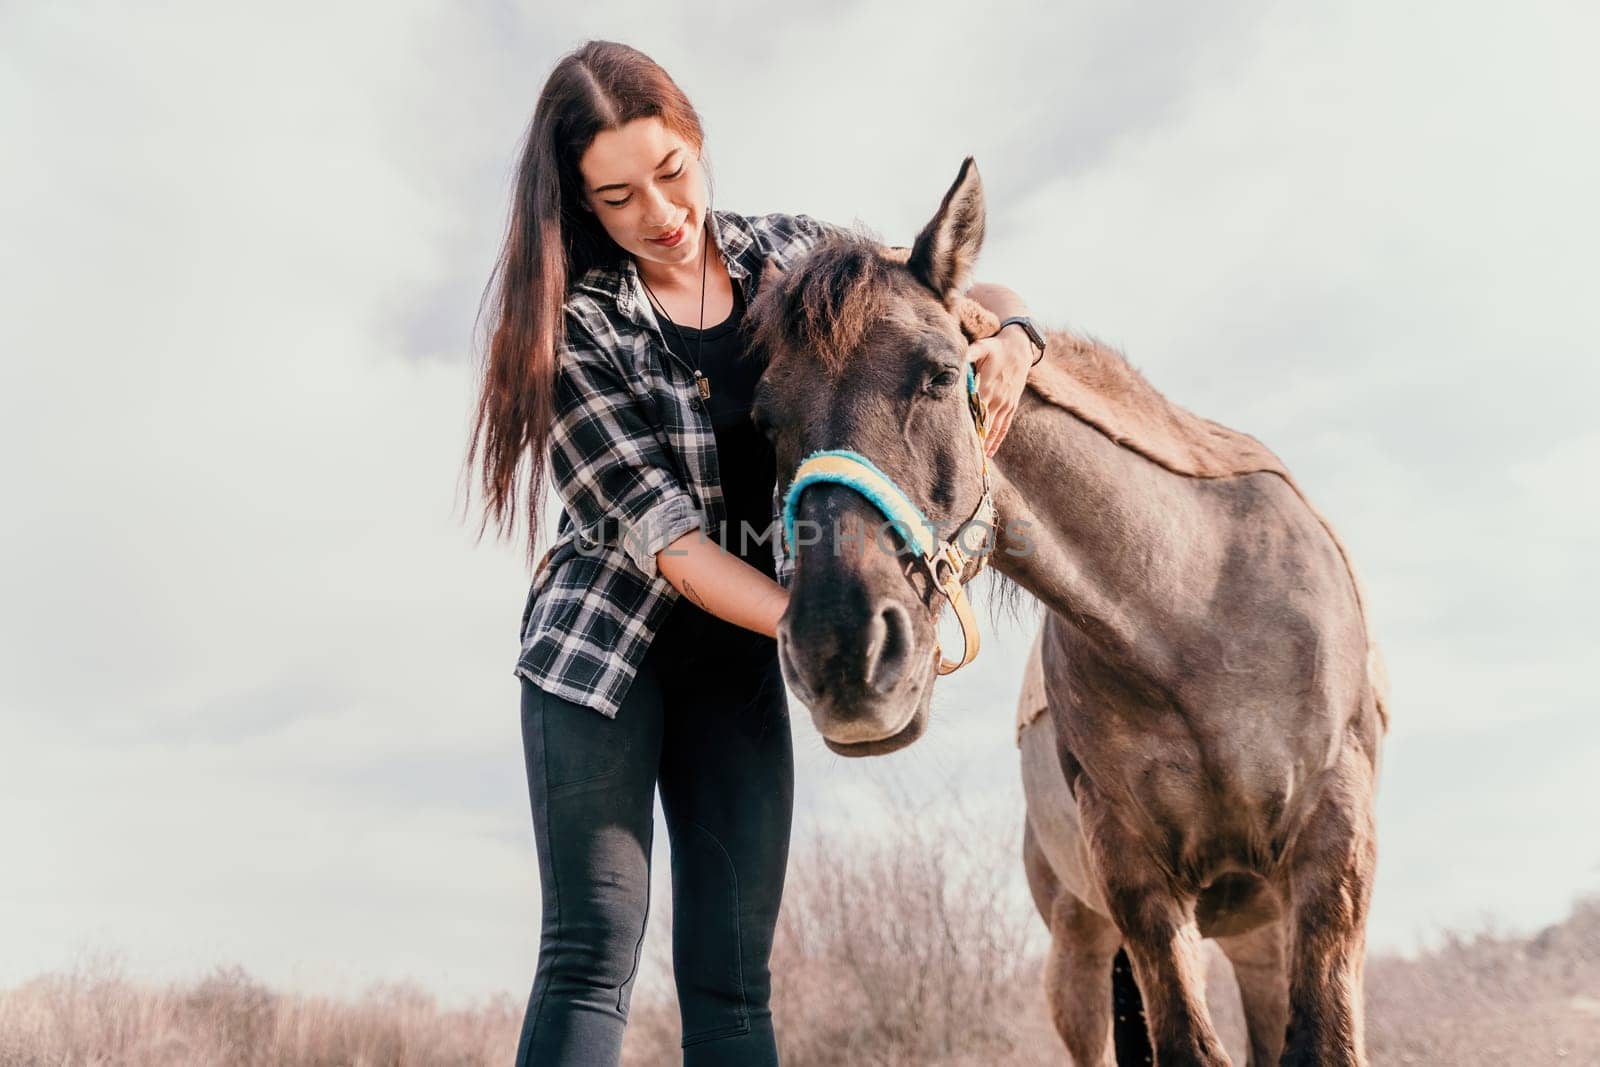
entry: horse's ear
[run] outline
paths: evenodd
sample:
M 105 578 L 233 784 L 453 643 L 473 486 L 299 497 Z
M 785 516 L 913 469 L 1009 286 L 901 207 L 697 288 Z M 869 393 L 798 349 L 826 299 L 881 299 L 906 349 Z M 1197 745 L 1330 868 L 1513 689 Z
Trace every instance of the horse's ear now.
M 973 157 L 964 158 L 958 177 L 945 195 L 937 213 L 919 234 L 912 248 L 907 265 L 915 277 L 934 291 L 948 306 L 966 288 L 984 238 L 986 213 L 981 182 Z

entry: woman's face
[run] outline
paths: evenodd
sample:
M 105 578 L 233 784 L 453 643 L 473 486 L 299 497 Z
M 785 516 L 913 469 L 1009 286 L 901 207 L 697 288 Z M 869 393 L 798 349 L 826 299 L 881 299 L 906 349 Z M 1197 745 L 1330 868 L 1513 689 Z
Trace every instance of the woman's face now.
M 699 258 L 706 208 L 705 185 L 697 148 L 666 127 L 658 117 L 635 119 L 620 128 L 599 133 L 579 161 L 586 201 L 614 242 L 634 257 L 666 265 L 685 264 Z

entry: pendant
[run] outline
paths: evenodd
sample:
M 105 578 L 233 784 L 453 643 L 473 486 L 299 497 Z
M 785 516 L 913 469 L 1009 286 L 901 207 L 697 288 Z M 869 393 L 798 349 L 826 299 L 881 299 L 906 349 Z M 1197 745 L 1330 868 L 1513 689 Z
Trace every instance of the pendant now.
M 700 395 L 702 399 L 709 399 L 711 395 L 709 381 L 697 368 L 695 371 L 695 379 Z

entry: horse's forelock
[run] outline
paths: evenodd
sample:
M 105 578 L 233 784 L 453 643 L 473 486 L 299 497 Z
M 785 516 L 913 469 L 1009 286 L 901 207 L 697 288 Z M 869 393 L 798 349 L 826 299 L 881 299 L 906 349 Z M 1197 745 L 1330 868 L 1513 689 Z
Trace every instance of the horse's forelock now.
M 848 355 L 858 350 L 870 325 L 883 314 L 885 298 L 891 290 L 894 274 L 906 268 L 874 240 L 854 236 L 834 239 L 814 250 L 798 267 L 761 292 L 750 309 L 755 343 L 769 349 L 779 347 L 804 352 L 814 358 L 827 373 L 838 374 L 845 369 Z

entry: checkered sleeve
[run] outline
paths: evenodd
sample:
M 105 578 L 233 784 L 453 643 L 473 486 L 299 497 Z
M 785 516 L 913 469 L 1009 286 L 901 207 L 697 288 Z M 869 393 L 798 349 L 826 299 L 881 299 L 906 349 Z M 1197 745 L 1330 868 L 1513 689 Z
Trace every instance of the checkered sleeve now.
M 762 240 L 764 257 L 781 270 L 787 270 L 802 256 L 827 239 L 850 234 L 849 229 L 802 214 L 772 213 L 755 219 L 755 230 Z
M 805 214 L 792 216 L 800 233 L 812 246 L 832 237 L 849 235 L 851 231 L 846 227 L 814 218 Z
M 580 543 L 590 550 L 608 542 L 614 529 L 627 556 L 648 579 L 658 576 L 656 553 L 685 534 L 704 527 L 703 516 L 692 495 L 682 484 L 662 442 L 607 351 L 577 317 L 569 315 L 556 386 L 556 413 L 551 435 L 550 459 L 553 485 L 575 525 Z

